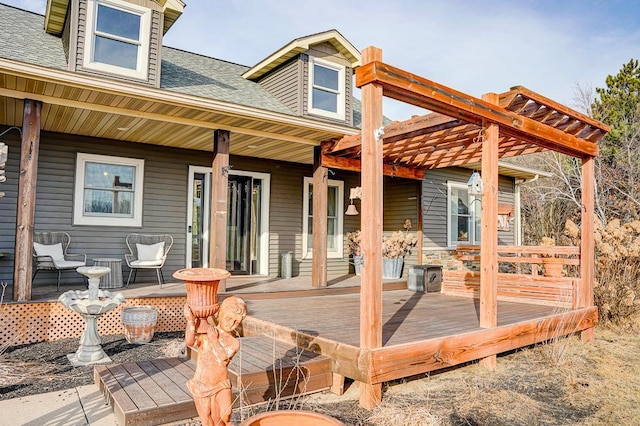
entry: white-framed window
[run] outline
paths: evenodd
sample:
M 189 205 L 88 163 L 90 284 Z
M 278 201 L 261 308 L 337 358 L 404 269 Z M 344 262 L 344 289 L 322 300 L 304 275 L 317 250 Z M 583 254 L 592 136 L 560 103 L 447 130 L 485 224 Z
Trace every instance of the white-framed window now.
M 479 244 L 481 235 L 481 198 L 468 194 L 468 186 L 464 183 L 448 182 L 448 194 L 447 198 L 448 204 L 448 246 L 455 246 L 459 244 Z
M 119 0 L 89 0 L 87 7 L 87 25 L 83 63 L 83 67 L 136 78 L 147 79 L 147 74 L 149 47 L 151 10 L 140 6 Z
M 327 226 L 328 230 L 327 243 L 327 256 L 330 258 L 343 258 L 343 210 L 344 184 L 342 181 L 328 180 L 327 215 Z M 313 179 L 308 177 L 304 177 L 303 212 L 303 232 L 302 236 L 303 248 L 303 258 L 308 258 L 312 257 L 313 205 Z
M 344 66 L 310 56 L 309 61 L 309 113 L 343 120 L 345 117 L 345 75 L 346 71 Z
M 118 157 L 78 153 L 76 164 L 74 206 L 74 225 L 123 226 L 142 227 L 143 180 L 144 176 L 144 160 Z

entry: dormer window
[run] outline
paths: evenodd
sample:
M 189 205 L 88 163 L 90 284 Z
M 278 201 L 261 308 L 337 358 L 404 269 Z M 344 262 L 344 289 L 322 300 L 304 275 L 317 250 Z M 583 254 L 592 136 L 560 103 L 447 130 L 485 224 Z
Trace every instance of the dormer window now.
M 87 8 L 87 22 L 86 41 L 83 67 L 92 69 L 135 78 L 146 79 L 148 72 L 149 38 L 150 20 L 151 10 L 143 7 L 117 0 L 89 0 Z
M 309 113 L 337 119 L 344 120 L 345 116 L 345 67 L 337 64 L 313 57 L 310 57 L 309 64 Z

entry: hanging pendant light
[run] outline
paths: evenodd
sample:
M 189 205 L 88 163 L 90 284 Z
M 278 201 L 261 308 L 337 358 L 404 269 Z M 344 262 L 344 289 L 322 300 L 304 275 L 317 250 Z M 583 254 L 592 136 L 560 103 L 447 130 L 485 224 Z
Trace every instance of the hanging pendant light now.
M 351 202 L 348 207 L 345 213 L 345 215 L 358 215 L 359 213 L 356 207 L 353 203 L 353 199 L 351 199 Z

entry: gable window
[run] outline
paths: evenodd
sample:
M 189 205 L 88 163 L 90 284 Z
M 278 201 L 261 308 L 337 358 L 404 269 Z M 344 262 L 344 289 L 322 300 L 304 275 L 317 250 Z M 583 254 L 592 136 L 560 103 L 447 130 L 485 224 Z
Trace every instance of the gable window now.
M 144 160 L 78 153 L 76 167 L 74 206 L 74 225 L 123 226 L 142 226 L 142 212 Z
M 137 78 L 146 79 L 148 62 L 149 44 L 150 10 L 136 5 L 118 0 L 89 0 L 87 8 L 87 23 L 86 40 L 84 54 L 84 67 Z
M 342 181 L 329 180 L 328 184 L 327 211 L 327 226 L 328 230 L 327 243 L 327 256 L 330 258 L 343 258 L 343 227 L 342 218 L 344 191 L 344 185 Z M 303 214 L 303 258 L 309 258 L 312 254 L 313 210 L 313 179 L 308 177 L 304 177 Z
M 448 182 L 448 245 L 453 246 L 460 244 L 479 244 L 481 233 L 481 198 L 475 196 L 469 195 L 467 185 L 463 183 Z
M 334 63 L 315 58 L 310 56 L 309 65 L 309 113 L 343 120 L 345 116 L 345 67 Z

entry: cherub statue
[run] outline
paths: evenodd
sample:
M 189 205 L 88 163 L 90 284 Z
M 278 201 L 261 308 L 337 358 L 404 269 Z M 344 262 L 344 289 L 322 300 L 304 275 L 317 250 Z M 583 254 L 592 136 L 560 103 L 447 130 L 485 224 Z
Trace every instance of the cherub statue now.
M 232 411 L 232 396 L 231 383 L 228 377 L 227 366 L 240 347 L 240 343 L 234 335 L 236 330 L 246 315 L 246 304 L 242 298 L 231 296 L 224 299 L 220 306 L 217 317 L 217 325 L 211 316 L 200 330 L 206 329 L 206 333 L 195 333 L 195 328 L 191 331 L 187 329 L 187 340 L 192 339 L 198 348 L 198 357 L 194 377 L 188 381 L 187 385 L 193 396 L 197 411 L 203 426 L 210 426 L 229 425 Z M 189 325 L 196 322 L 193 317 L 189 318 L 192 314 L 190 309 L 185 309 Z

